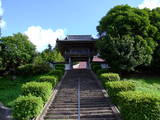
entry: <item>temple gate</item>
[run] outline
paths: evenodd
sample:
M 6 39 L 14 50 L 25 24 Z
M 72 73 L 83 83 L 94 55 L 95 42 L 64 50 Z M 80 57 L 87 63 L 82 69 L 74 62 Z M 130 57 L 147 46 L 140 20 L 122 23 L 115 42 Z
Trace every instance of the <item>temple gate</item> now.
M 90 35 L 68 35 L 65 39 L 61 40 L 57 39 L 57 44 L 58 48 L 65 59 L 65 70 L 69 70 L 73 69 L 73 62 L 86 61 L 87 63 L 87 69 L 91 69 L 91 65 L 90 64 L 92 60 L 94 55 L 96 55 L 97 51 L 96 53 L 96 49 L 95 42 L 96 44 L 96 39 L 95 39 Z

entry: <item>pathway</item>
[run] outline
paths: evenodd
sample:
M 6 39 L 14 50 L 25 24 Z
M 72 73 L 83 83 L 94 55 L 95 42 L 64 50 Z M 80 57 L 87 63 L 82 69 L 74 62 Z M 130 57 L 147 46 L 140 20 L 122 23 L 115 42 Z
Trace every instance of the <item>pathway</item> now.
M 121 120 L 117 116 L 117 112 L 116 112 L 112 109 L 113 107 L 108 97 L 104 97 L 104 95 L 100 86 L 90 70 L 71 70 L 73 71 L 68 71 L 65 77 L 62 81 L 61 85 L 54 99 L 50 105 L 49 106 L 46 113 L 43 118 L 45 120 L 94 120 Z

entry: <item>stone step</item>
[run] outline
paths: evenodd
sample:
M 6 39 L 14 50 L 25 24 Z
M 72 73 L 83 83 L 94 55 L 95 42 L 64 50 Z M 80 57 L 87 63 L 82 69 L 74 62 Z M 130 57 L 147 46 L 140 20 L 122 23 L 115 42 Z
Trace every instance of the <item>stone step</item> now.
M 97 110 L 111 110 L 111 108 L 109 107 L 96 107 L 92 108 L 80 108 L 81 111 L 86 111 L 95 110 L 99 111 Z M 67 109 L 63 107 L 61 108 L 56 108 L 56 109 L 52 107 L 47 110 L 65 110 Z M 67 108 L 68 111 L 77 110 L 77 108 Z
M 77 114 L 67 115 L 60 115 L 48 114 L 48 112 L 44 118 L 45 119 L 75 119 L 79 116 Z M 87 115 L 83 114 L 80 115 L 80 118 L 107 118 L 111 119 L 112 117 L 112 120 L 115 116 L 114 117 L 113 113 L 106 113 L 104 114 L 91 114 Z
M 100 117 L 102 118 L 81 118 L 81 120 L 117 120 L 114 118 L 104 118 Z M 59 120 L 61 120 L 60 118 Z
M 66 114 L 78 114 L 78 110 L 48 110 L 47 113 L 49 114 L 53 114 L 57 115 L 58 114 L 63 114 L 61 115 Z M 81 114 L 86 114 L 99 113 L 107 113 L 105 112 L 110 113 L 112 113 L 112 110 L 111 110 L 105 109 L 107 110 L 89 110 L 81 111 Z
M 76 115 L 47 115 L 43 118 L 46 119 L 59 119 L 57 120 L 62 119 L 77 119 L 79 117 Z
M 83 102 L 80 102 L 80 105 L 94 105 L 97 104 L 97 105 L 101 104 L 99 105 L 104 104 L 102 105 L 106 104 L 110 104 L 111 103 L 102 101 L 94 102 L 88 102 L 90 101 L 86 102 L 87 101 Z M 76 102 L 54 102 L 50 105 L 78 105 L 78 103 Z
M 107 107 L 110 105 L 108 104 L 81 104 L 80 107 L 83 108 L 88 108 L 101 107 Z M 64 107 L 65 108 L 75 108 L 79 105 L 73 104 L 53 104 L 49 106 L 51 107 L 60 108 Z
M 77 117 L 76 119 L 72 119 L 68 118 L 69 119 L 65 118 L 67 119 L 56 119 L 44 118 L 44 120 L 77 120 Z M 87 119 L 86 118 L 86 120 L 87 120 Z
M 77 106 L 49 106 L 50 109 L 54 108 L 52 109 L 62 108 L 64 109 L 69 108 L 67 109 L 73 108 L 77 108 Z
M 91 118 L 101 118 L 114 119 L 115 117 L 112 112 L 111 114 L 107 113 L 108 114 L 99 114 L 85 115 L 81 115 L 81 118 L 88 118 L 86 119 Z
M 77 120 L 78 116 L 78 91 L 78 78 L 80 81 L 80 112 L 81 120 L 116 120 L 112 110 L 110 106 L 110 99 L 104 97 L 104 96 L 100 87 L 98 86 L 96 81 L 92 75 L 90 71 L 86 70 L 75 70 L 71 71 L 68 71 L 66 76 L 62 82 L 62 83 L 58 92 L 53 101 L 49 107 L 45 116 L 44 115 L 44 120 Z

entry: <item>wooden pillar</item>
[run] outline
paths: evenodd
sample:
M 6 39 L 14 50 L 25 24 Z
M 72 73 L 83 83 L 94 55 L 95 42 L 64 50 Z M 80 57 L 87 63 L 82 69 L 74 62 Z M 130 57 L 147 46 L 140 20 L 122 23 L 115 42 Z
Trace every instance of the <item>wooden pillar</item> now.
M 90 58 L 89 56 L 87 63 L 87 69 L 91 70 L 89 69 L 91 69 Z
M 73 59 L 69 58 L 69 66 L 70 68 L 68 69 L 72 70 L 73 69 L 72 66 L 72 60 Z

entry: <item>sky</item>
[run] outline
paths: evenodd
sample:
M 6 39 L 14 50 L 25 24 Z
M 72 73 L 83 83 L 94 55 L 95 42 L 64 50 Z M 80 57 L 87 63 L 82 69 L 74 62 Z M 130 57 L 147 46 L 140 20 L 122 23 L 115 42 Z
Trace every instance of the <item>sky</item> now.
M 97 34 L 96 27 L 99 23 L 100 19 L 112 8 L 117 5 L 127 4 L 133 7 L 137 7 L 142 8 L 146 7 L 152 9 L 156 7 L 160 7 L 160 0 L 0 0 L 0 16 L 2 16 L 2 19 L 0 23 L 0 27 L 2 28 L 2 36 L 7 36 L 12 35 L 19 32 L 23 33 L 28 36 L 31 42 L 36 45 L 38 51 L 42 51 L 46 48 L 49 43 L 54 47 L 56 43 L 56 38 L 63 39 L 67 34 L 73 35 L 77 34 L 86 35 L 92 35 L 94 38 Z

